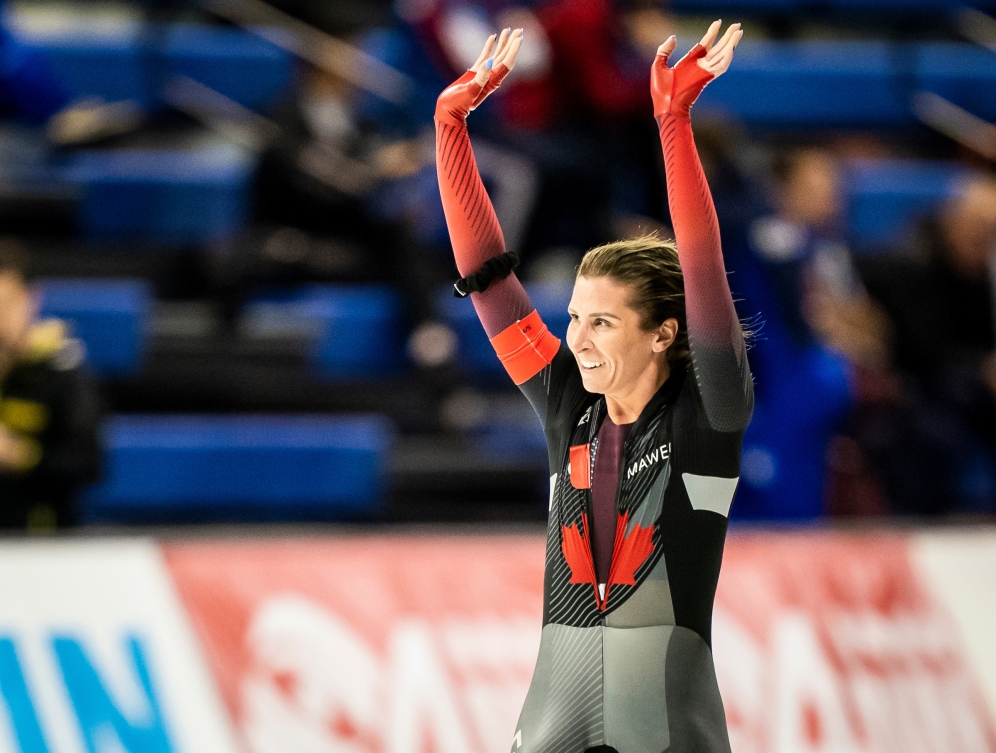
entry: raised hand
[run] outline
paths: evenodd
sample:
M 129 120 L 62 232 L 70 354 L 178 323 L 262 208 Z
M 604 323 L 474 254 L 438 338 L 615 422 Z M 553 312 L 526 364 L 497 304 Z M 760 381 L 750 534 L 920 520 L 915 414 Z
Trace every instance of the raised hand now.
M 462 124 L 470 112 L 480 105 L 483 100 L 499 87 L 503 79 L 512 69 L 523 38 L 523 29 L 505 29 L 498 35 L 491 35 L 487 40 L 475 64 L 452 84 L 443 91 L 437 100 L 435 118 L 440 121 L 452 125 Z
M 714 43 L 721 27 L 721 20 L 716 20 L 709 28 L 701 41 L 690 50 L 673 68 L 668 67 L 668 60 L 676 45 L 676 39 L 673 35 L 660 46 L 651 70 L 651 92 L 654 103 L 655 117 L 667 114 L 689 118 L 690 108 L 706 85 L 728 69 L 735 49 L 743 35 L 740 23 L 732 24 L 718 42 Z

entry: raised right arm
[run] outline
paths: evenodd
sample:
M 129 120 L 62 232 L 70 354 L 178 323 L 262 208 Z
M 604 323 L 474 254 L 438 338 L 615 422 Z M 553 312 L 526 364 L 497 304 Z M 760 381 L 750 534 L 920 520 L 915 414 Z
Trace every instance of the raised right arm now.
M 521 29 L 509 34 L 505 31 L 498 40 L 490 39 L 478 63 L 439 96 L 435 113 L 437 174 L 444 211 L 458 270 L 463 277 L 474 274 L 490 259 L 505 253 L 504 238 L 492 205 L 478 171 L 466 125 L 466 117 L 500 82 L 510 67 L 504 61 L 513 60 L 521 39 Z M 543 324 L 516 275 L 511 274 L 492 282 L 485 291 L 471 293 L 471 299 L 486 332 L 513 381 L 522 386 L 549 365 L 558 351 L 560 343 Z M 545 412 L 528 389 L 523 388 L 543 420 Z M 494 60 L 494 70 L 486 66 Z
M 675 44 L 673 37 L 662 45 L 652 68 L 651 87 L 664 155 L 669 203 L 684 284 L 688 336 L 694 374 L 699 387 L 706 418 L 713 429 L 723 432 L 742 432 L 749 423 L 753 408 L 753 384 L 747 361 L 745 343 L 726 275 L 716 212 L 695 145 L 690 120 L 690 107 L 707 83 L 726 70 L 742 33 L 738 24 L 733 25 L 714 47 L 713 42 L 719 30 L 719 22 L 714 22 L 704 38 L 672 69 L 666 64 Z

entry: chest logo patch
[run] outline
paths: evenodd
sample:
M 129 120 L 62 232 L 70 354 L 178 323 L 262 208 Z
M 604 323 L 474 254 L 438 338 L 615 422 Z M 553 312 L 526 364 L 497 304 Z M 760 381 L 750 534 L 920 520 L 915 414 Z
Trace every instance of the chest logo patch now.
M 570 446 L 569 465 L 569 475 L 572 486 L 576 489 L 591 489 L 591 483 L 590 475 L 591 461 L 590 444 Z
M 630 479 L 640 472 L 654 465 L 659 461 L 664 461 L 670 459 L 671 449 L 671 443 L 669 442 L 655 448 L 637 461 L 635 461 L 627 468 L 627 480 Z

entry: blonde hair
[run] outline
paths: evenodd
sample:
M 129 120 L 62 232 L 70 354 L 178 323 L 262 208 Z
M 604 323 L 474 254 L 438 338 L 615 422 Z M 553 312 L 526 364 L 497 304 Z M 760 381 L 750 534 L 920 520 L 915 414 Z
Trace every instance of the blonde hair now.
M 690 355 L 687 332 L 683 277 L 674 241 L 652 234 L 602 245 L 587 251 L 577 271 L 577 277 L 595 278 L 606 277 L 631 287 L 633 297 L 627 304 L 641 315 L 641 327 L 648 332 L 655 330 L 667 319 L 675 318 L 679 326 L 674 342 L 668 347 L 667 356 L 672 367 L 688 368 Z

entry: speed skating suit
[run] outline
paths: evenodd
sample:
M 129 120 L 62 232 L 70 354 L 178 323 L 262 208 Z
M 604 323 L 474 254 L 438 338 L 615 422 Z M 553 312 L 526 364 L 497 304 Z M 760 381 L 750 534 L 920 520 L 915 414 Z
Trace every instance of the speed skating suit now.
M 669 201 L 684 284 L 692 367 L 672 374 L 642 412 L 625 443 L 616 501 L 617 525 L 609 575 L 603 591 L 597 582 L 591 551 L 591 479 L 599 429 L 606 416 L 605 398 L 585 391 L 574 355 L 545 326 L 513 273 L 470 297 L 506 369 L 531 403 L 543 424 L 548 446 L 550 489 L 542 636 L 536 668 L 512 741 L 512 753 L 579 753 L 605 745 L 623 753 L 729 753 L 730 746 L 711 653 L 711 619 L 730 507 L 739 477 L 741 441 L 752 412 L 753 390 L 742 333 L 726 278 L 715 211 L 694 143 L 689 116 L 690 105 L 711 77 L 695 63 L 706 51 L 698 45 L 674 69 L 658 56 L 651 82 L 665 162 Z M 438 180 L 458 269 L 465 277 L 505 250 L 502 233 L 477 170 L 465 123 L 467 114 L 508 72 L 498 67 L 483 91 L 470 71 L 441 94 L 436 111 Z

